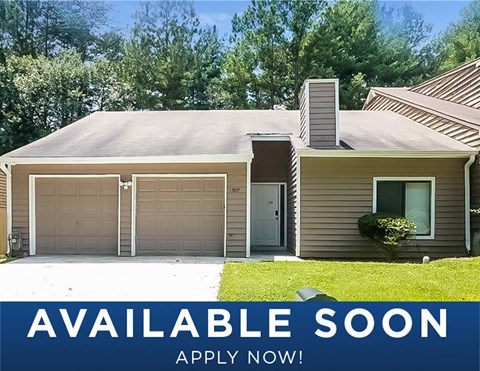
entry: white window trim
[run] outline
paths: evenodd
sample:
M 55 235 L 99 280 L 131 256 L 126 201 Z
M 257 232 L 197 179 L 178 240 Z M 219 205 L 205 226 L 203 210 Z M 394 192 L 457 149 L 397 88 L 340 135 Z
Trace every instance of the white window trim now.
M 118 174 L 80 174 L 76 175 L 56 174 L 53 175 L 49 174 L 43 175 L 29 175 L 29 253 L 32 257 L 36 255 L 36 198 L 35 196 L 36 192 L 35 187 L 37 178 L 109 178 L 118 178 L 118 205 L 117 240 L 117 252 L 119 257 L 121 254 L 120 248 L 121 216 L 121 190 L 120 186 L 121 176 Z
M 136 215 L 137 183 L 137 179 L 140 178 L 220 178 L 224 180 L 224 239 L 224 257 L 226 257 L 227 251 L 227 213 L 228 209 L 227 204 L 227 192 L 228 188 L 227 181 L 227 174 L 185 174 L 132 174 L 132 196 L 131 203 L 132 201 L 131 214 L 131 256 L 136 256 Z
M 435 203 L 435 198 L 436 190 L 435 177 L 373 177 L 373 200 L 372 211 L 374 214 L 377 210 L 377 181 L 397 181 L 410 182 L 408 181 L 422 182 L 422 181 L 431 183 L 431 195 L 430 206 L 431 210 L 430 219 L 431 231 L 430 235 L 420 236 L 416 236 L 412 239 L 423 240 L 431 240 L 435 239 L 435 214 L 436 210 Z

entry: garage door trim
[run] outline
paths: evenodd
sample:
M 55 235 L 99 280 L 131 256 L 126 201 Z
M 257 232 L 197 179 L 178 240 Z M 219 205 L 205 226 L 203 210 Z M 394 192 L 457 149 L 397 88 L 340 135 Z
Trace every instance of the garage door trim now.
M 223 235 L 224 249 L 224 257 L 226 257 L 227 216 L 227 174 L 132 174 L 132 194 L 131 217 L 131 257 L 136 255 L 136 219 L 137 179 L 140 178 L 221 178 L 224 182 L 224 228 Z
M 29 175 L 29 254 L 32 256 L 36 255 L 36 192 L 35 187 L 37 178 L 109 178 L 117 178 L 119 185 L 121 179 L 119 174 L 99 174 L 101 175 L 93 174 L 70 174 L 66 175 L 62 174 L 43 174 L 41 175 Z M 117 210 L 118 217 L 117 234 L 118 256 L 120 256 L 120 223 L 121 219 L 120 215 L 121 211 L 120 209 L 121 203 L 121 191 L 119 187 L 118 192 Z

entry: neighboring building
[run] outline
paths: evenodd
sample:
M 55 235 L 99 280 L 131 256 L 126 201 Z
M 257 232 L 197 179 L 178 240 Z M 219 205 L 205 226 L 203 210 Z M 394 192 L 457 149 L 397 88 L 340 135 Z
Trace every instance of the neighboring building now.
M 6 177 L 4 173 L 0 170 L 0 256 L 5 256 L 7 251 L 7 203 L 6 188 L 7 190 L 6 183 Z
M 243 257 L 258 249 L 285 247 L 296 256 L 343 259 L 375 259 L 383 256 L 368 239 L 360 237 L 357 227 L 357 218 L 373 211 L 393 211 L 417 222 L 418 234 L 403 257 L 417 258 L 427 254 L 432 257 L 463 256 L 467 254 L 469 231 L 464 228 L 469 219 L 468 188 L 469 165 L 479 151 L 393 112 L 338 111 L 338 80 L 307 80 L 301 90 L 301 111 L 176 111 L 154 112 L 97 112 L 35 142 L 0 157 L 1 166 L 7 174 L 7 208 L 11 209 L 8 227 L 21 230 L 25 250 L 31 254 L 178 255 L 201 255 Z
M 469 146 L 480 149 L 480 59 L 479 58 L 413 87 L 407 88 L 371 88 L 363 109 L 369 111 L 393 111 Z M 471 165 L 471 208 L 480 208 L 480 164 L 478 159 Z M 480 254 L 480 218 L 479 214 L 473 214 L 471 223 L 473 242 L 467 241 L 476 254 Z

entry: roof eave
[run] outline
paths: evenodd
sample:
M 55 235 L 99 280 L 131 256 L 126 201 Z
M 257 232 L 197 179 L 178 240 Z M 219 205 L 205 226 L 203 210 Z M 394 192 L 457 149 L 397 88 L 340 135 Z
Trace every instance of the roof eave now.
M 473 155 L 477 155 L 479 151 L 410 151 L 388 150 L 331 150 L 323 150 L 303 149 L 296 152 L 301 157 L 349 157 L 366 158 L 364 157 L 377 158 L 467 158 Z
M 89 164 L 120 164 L 143 163 L 236 163 L 250 162 L 253 157 L 253 153 L 248 154 L 229 154 L 195 155 L 160 156 L 117 157 L 12 157 L 4 156 L 0 157 L 0 162 L 11 164 L 35 164 L 39 165 L 70 164 L 76 165 Z

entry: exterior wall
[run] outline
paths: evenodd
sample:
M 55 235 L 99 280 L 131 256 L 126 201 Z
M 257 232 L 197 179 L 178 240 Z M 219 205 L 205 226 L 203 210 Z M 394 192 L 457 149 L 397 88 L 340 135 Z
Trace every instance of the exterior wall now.
M 287 248 L 290 253 L 294 255 L 296 254 L 296 222 L 297 200 L 298 200 L 297 193 L 298 183 L 297 160 L 297 155 L 295 149 L 292 147 L 290 147 L 289 156 L 288 171 L 287 194 Z
M 122 164 L 100 165 L 17 165 L 12 167 L 12 187 L 13 227 L 21 230 L 24 243 L 22 248 L 28 252 L 29 230 L 29 174 L 120 174 L 122 182 L 131 180 L 133 174 L 210 174 L 227 174 L 227 256 L 236 257 L 245 257 L 246 240 L 246 163 L 233 163 L 217 164 Z M 125 191 L 122 187 L 121 194 L 120 235 L 121 255 L 130 256 L 131 242 L 131 188 Z M 236 192 L 229 192 L 234 188 Z
M 303 86 L 300 93 L 300 138 L 312 148 L 330 148 L 336 146 L 336 111 L 338 107 L 336 107 L 336 96 L 337 94 L 334 81 L 311 80 L 306 82 Z
M 425 255 L 435 258 L 454 256 L 462 256 L 466 254 L 464 239 L 464 165 L 467 159 L 385 159 L 363 158 L 301 158 L 301 257 L 364 259 L 375 259 L 384 257 L 381 251 L 374 247 L 369 240 L 360 237 L 357 227 L 357 219 L 365 214 L 372 212 L 373 202 L 373 178 L 385 176 L 406 176 L 436 177 L 435 236 L 435 240 L 410 240 L 408 251 L 402 254 L 402 258 L 418 259 Z
M 308 84 L 304 84 L 301 89 L 299 95 L 300 122 L 300 137 L 304 143 L 308 145 L 308 106 L 309 102 L 307 100 L 308 95 L 306 89 Z
M 5 256 L 7 249 L 7 207 L 6 202 L 7 204 L 6 189 L 6 176 L 0 169 L 0 256 Z
M 269 142 L 261 142 L 253 141 L 253 150 L 254 156 L 251 167 L 251 182 L 286 182 L 288 177 L 288 167 L 290 142 L 277 142 L 273 141 Z
M 480 160 L 478 156 L 473 164 L 472 164 L 470 169 L 471 199 L 470 205 L 471 209 L 480 209 Z M 472 213 L 471 216 L 472 243 L 472 253 L 477 256 L 480 256 L 480 214 Z

